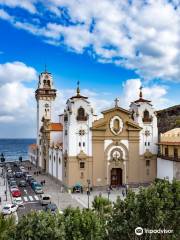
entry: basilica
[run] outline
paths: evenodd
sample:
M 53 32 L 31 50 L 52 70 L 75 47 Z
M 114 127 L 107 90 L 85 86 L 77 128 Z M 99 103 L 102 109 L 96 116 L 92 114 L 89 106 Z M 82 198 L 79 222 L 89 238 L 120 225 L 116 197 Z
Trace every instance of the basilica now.
M 66 105 L 59 116 L 59 122 L 52 122 L 52 114 L 56 97 L 56 90 L 54 87 L 52 74 L 46 71 L 40 74 L 39 79 L 38 87 L 35 93 L 35 97 L 37 102 L 37 143 L 30 146 L 29 154 L 31 161 L 66 187 L 71 188 L 77 184 L 86 187 L 88 183 L 93 187 L 105 187 L 110 186 L 115 187 L 125 184 L 129 185 L 144 184 L 152 182 L 157 177 L 157 146 L 158 138 L 157 119 L 155 111 L 150 101 L 143 98 L 142 87 L 136 101 L 131 102 L 128 110 L 121 107 L 117 98 L 113 107 L 109 109 L 104 110 L 100 118 L 95 114 L 88 97 L 81 94 L 79 83 L 73 97 L 67 99 Z

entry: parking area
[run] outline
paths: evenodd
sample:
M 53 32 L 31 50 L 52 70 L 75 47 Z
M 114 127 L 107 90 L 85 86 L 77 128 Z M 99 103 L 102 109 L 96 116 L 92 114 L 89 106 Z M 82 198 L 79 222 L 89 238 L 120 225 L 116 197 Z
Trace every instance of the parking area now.
M 41 173 L 37 175 L 37 169 L 39 173 L 39 171 L 36 167 L 30 164 L 31 163 L 27 161 L 22 163 L 18 162 L 14 162 L 6 164 L 6 167 L 2 168 L 3 174 L 2 181 L 4 185 L 5 182 L 4 188 L 0 188 L 2 192 L 1 196 L 5 195 L 6 185 L 7 183 L 7 191 L 8 201 L 3 201 L 1 205 L 1 212 L 4 206 L 8 204 L 14 203 L 18 206 L 17 210 L 13 209 L 17 214 L 18 218 L 34 209 L 36 211 L 46 210 L 48 202 L 44 200 L 49 196 L 49 203 L 48 207 L 51 211 L 56 208 L 61 211 L 68 207 L 78 207 L 82 208 L 84 206 L 81 204 L 69 194 L 67 192 L 63 192 L 60 184 L 56 182 L 49 176 Z M 47 205 L 43 206 L 42 207 L 42 203 Z

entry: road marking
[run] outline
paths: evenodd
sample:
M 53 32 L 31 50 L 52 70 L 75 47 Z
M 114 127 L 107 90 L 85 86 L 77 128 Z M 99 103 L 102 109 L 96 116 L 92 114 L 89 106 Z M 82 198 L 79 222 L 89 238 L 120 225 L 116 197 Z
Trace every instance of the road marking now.
M 33 201 L 33 197 L 31 196 L 29 196 L 30 201 Z
M 38 196 L 36 195 L 34 195 L 35 200 L 39 200 Z
M 24 197 L 24 201 L 26 201 L 27 203 L 28 199 L 27 197 L 26 197 Z

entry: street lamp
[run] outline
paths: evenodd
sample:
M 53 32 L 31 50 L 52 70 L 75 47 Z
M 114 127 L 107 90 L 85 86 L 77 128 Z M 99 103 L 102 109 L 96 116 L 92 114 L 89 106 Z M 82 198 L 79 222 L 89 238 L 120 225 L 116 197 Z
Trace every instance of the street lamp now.
M 88 210 L 89 208 L 89 202 L 90 188 L 90 179 L 87 180 L 88 186 L 87 190 L 88 202 Z
M 108 187 L 107 191 L 108 197 L 108 202 L 109 200 L 109 199 L 111 191 L 109 187 Z

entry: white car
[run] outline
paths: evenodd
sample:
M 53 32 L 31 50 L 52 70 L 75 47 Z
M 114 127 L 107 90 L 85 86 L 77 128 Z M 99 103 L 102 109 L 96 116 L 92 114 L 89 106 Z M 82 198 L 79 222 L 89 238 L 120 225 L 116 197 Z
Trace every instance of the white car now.
M 24 202 L 23 202 L 21 197 L 18 197 L 13 199 L 13 204 L 17 205 L 18 206 L 24 206 Z
M 4 215 L 8 215 L 12 213 L 17 211 L 18 206 L 14 204 L 8 204 L 4 206 L 2 210 L 2 214 Z
M 10 189 L 10 191 L 17 190 L 19 190 L 17 186 L 11 186 Z

